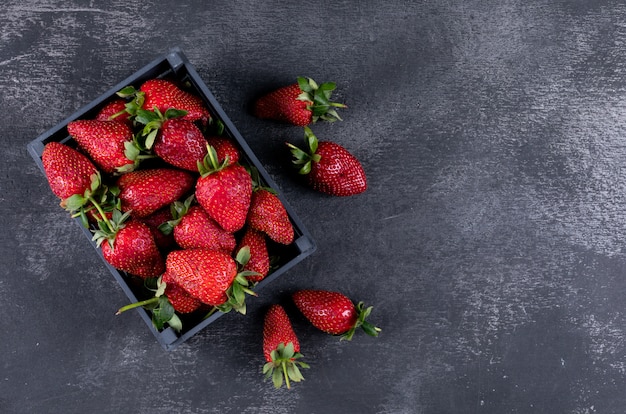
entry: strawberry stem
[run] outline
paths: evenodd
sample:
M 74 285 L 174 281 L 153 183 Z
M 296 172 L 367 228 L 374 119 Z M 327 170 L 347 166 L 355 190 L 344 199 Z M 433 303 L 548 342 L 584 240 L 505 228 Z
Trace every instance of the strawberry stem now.
M 149 299 L 137 302 L 132 303 L 122 307 L 116 312 L 116 316 L 128 310 L 156 303 L 159 301 L 159 297 L 156 296 Z
M 218 310 L 218 308 L 214 306 L 204 317 L 203 320 L 207 319 L 212 315 Z
M 102 219 L 110 229 L 114 227 L 112 225 L 111 223 L 108 219 L 105 212 L 103 210 L 99 203 L 91 196 L 89 196 L 88 199 L 92 204 L 98 211 L 99 214 Z
M 287 370 L 287 365 L 284 361 L 283 363 L 281 363 L 283 371 L 284 379 L 285 377 L 285 382 L 287 389 L 290 389 L 290 385 L 289 376 Z

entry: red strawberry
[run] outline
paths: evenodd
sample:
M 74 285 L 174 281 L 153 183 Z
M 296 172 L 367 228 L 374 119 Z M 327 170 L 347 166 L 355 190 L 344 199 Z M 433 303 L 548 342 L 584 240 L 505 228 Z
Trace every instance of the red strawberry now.
M 174 83 L 168 80 L 162 79 L 152 79 L 147 81 L 140 87 L 140 91 L 145 94 L 145 99 L 143 103 L 143 108 L 147 110 L 152 111 L 155 107 L 164 114 L 170 108 L 187 111 L 187 114 L 182 118 L 189 121 L 199 121 L 204 124 L 209 120 L 210 114 L 201 98 L 181 89 Z
M 57 142 L 50 142 L 44 146 L 42 154 L 42 163 L 48 182 L 53 193 L 62 200 L 64 200 L 76 194 L 82 195 L 91 187 L 93 176 L 98 174 L 98 171 L 94 165 L 86 156 L 74 149 L 64 144 Z
M 116 210 L 113 214 L 113 220 L 100 223 L 100 230 L 95 232 L 94 238 L 101 249 L 103 256 L 107 262 L 117 269 L 142 278 L 156 277 L 162 274 L 165 269 L 163 259 L 148 226 L 138 221 L 132 220 L 125 222 L 129 215 L 122 215 Z
M 294 158 L 294 164 L 301 167 L 299 172 L 307 177 L 308 184 L 315 190 L 335 196 L 349 196 L 364 192 L 367 188 L 367 182 L 364 170 L 358 159 L 337 143 L 326 141 L 319 142 L 311 130 L 305 126 L 305 135 L 309 148 L 308 153 L 288 143 Z
M 174 283 L 171 282 L 166 284 L 165 293 L 175 311 L 182 313 L 190 313 L 198 309 L 203 304 L 198 299 L 190 295 L 185 289 Z
M 162 125 L 153 147 L 155 154 L 171 165 L 194 172 L 198 172 L 198 163 L 202 161 L 207 153 L 207 142 L 203 134 L 197 126 L 192 122 L 178 118 L 165 120 Z
M 135 165 L 135 161 L 136 157 L 131 156 L 127 157 L 127 147 L 133 145 L 133 133 L 130 127 L 126 124 L 120 122 L 110 121 L 88 120 L 77 120 L 68 123 L 67 128 L 70 135 L 74 138 L 81 149 L 87 152 L 96 165 L 106 173 L 125 172 L 133 169 Z
M 373 307 L 363 308 L 363 302 L 359 302 L 356 307 L 348 297 L 338 292 L 334 292 L 322 290 L 301 290 L 296 292 L 292 296 L 295 304 L 307 319 L 317 328 L 325 332 L 335 335 L 342 335 L 341 339 L 351 340 L 356 329 L 360 327 L 368 334 L 376 337 L 381 330 L 365 320 L 371 312 Z
M 214 220 L 209 217 L 202 207 L 198 205 L 190 206 L 188 210 L 173 227 L 173 234 L 176 241 L 179 246 L 184 249 L 203 248 L 219 250 L 225 253 L 230 254 L 235 249 L 236 243 L 234 235 L 220 227 Z
M 341 119 L 334 109 L 336 106 L 344 109 L 345 105 L 329 101 L 336 84 L 332 82 L 324 83 L 318 86 L 311 78 L 298 77 L 297 83 L 282 87 L 261 97 L 255 102 L 253 110 L 255 116 L 262 119 L 269 119 L 288 123 L 298 126 L 306 126 L 320 119 L 332 122 Z
M 206 139 L 209 145 L 213 147 L 217 154 L 217 158 L 219 162 L 223 162 L 228 156 L 228 164 L 234 164 L 238 162 L 240 157 L 239 151 L 232 139 L 226 137 L 216 136 L 211 136 Z
M 175 241 L 173 235 L 163 233 L 159 228 L 162 224 L 172 220 L 172 215 L 169 207 L 164 207 L 149 215 L 138 219 L 149 227 L 157 245 L 161 249 L 167 250 L 175 245 Z
M 191 249 L 173 251 L 168 254 L 166 261 L 166 270 L 162 280 L 167 283 L 173 282 L 204 303 L 215 307 L 222 312 L 227 312 L 233 309 L 241 313 L 245 313 L 245 293 L 254 294 L 246 288 L 248 284 L 247 280 L 237 272 L 238 266 L 234 259 L 227 254 L 219 251 L 208 249 Z
M 201 176 L 196 183 L 195 196 L 199 203 L 209 215 L 213 219 L 225 230 L 233 233 L 239 230 L 244 226 L 250 204 L 252 189 L 252 178 L 245 168 L 238 164 L 227 165 L 226 161 L 218 165 L 216 150 L 208 146 L 208 153 L 200 169 Z
M 277 304 L 272 304 L 265 315 L 263 331 L 263 351 L 266 362 L 263 368 L 263 372 L 267 378 L 271 377 L 276 388 L 281 388 L 284 378 L 287 388 L 290 388 L 290 381 L 299 382 L 304 379 L 298 368 L 309 368 L 308 364 L 296 360 L 302 357 L 300 353 L 300 345 L 287 314 L 282 306 Z
M 131 126 L 130 114 L 126 110 L 126 100 L 119 98 L 117 98 L 110 101 L 102 107 L 94 119 L 101 121 L 113 121 L 125 123 Z
M 275 242 L 287 245 L 292 243 L 294 238 L 294 229 L 287 212 L 281 201 L 275 193 L 265 188 L 260 187 L 253 192 L 247 219 L 248 224 L 252 227 L 266 234 Z
M 170 204 L 179 199 L 192 188 L 195 179 L 190 173 L 180 170 L 168 168 L 155 168 L 157 169 L 140 170 L 127 173 L 121 176 L 117 181 L 117 185 L 120 190 L 119 198 L 120 198 L 123 211 L 132 211 L 133 216 L 138 217 L 145 217 Z
M 240 241 L 237 250 L 239 251 L 242 247 L 248 246 L 250 255 L 249 259 L 242 269 L 256 273 L 246 277 L 251 283 L 257 283 L 268 275 L 270 268 L 270 260 L 264 234 L 252 228 L 247 228 L 246 231 Z

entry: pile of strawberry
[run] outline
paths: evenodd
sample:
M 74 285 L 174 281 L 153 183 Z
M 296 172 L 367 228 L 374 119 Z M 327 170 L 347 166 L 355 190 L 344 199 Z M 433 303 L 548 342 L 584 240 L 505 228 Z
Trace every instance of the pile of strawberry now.
M 213 120 L 202 100 L 173 81 L 154 78 L 142 84 L 138 90 L 131 86 L 123 89 L 92 118 L 71 121 L 66 127 L 76 146 L 52 141 L 43 147 L 42 162 L 51 190 L 61 199 L 61 205 L 93 231 L 93 238 L 108 263 L 132 277 L 142 279 L 154 296 L 125 308 L 143 306 L 151 310 L 155 326 L 161 330 L 166 324 L 177 330 L 183 328 L 179 315 L 201 310 L 208 312 L 234 310 L 244 314 L 246 294 L 254 294 L 251 288 L 271 272 L 268 244 L 290 245 L 294 239 L 294 229 L 287 212 L 276 193 L 263 185 L 254 166 L 244 164 L 237 144 L 222 133 L 223 125 Z
M 42 163 L 50 188 L 60 200 L 60 205 L 93 233 L 93 238 L 107 263 L 148 287 L 150 297 L 120 308 L 118 313 L 140 306 L 150 310 L 155 327 L 160 330 L 167 326 L 179 331 L 183 328 L 180 315 L 200 312 L 207 317 L 215 311 L 228 312 L 232 310 L 246 314 L 246 295 L 256 295 L 253 287 L 273 271 L 271 247 L 294 243 L 295 230 L 284 206 L 273 189 L 264 186 L 254 166 L 247 164 L 236 143 L 224 133 L 223 123 L 212 118 L 202 99 L 174 80 L 150 79 L 138 87 L 128 86 L 103 106 L 93 118 L 71 121 L 66 128 L 73 141 L 46 143 L 42 155 Z M 255 102 L 254 110 L 256 117 L 287 122 L 304 128 L 307 152 L 289 143 L 294 162 L 312 189 L 335 196 L 348 196 L 362 193 L 367 187 L 365 173 L 359 161 L 343 147 L 331 141 L 318 141 L 309 126 L 319 120 L 332 121 L 341 119 L 335 110 L 346 106 L 329 101 L 336 84 L 330 82 L 318 85 L 312 79 L 298 78 L 298 82 L 265 95 Z M 381 330 L 365 320 L 373 308 L 354 303 L 341 293 L 304 289 L 293 294 L 293 300 L 305 317 L 321 330 L 350 340 L 358 326 L 374 337 Z M 262 371 L 272 378 L 276 387 L 303 379 L 299 367 L 309 367 L 300 360 L 300 346 L 284 308 L 274 303 L 265 318 L 263 347 L 266 363 Z

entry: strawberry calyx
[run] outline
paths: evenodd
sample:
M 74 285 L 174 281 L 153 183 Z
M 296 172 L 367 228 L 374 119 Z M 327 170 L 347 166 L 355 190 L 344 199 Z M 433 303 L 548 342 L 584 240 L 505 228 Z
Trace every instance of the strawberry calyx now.
M 307 109 L 311 111 L 312 115 L 312 123 L 320 119 L 329 122 L 333 122 L 338 120 L 342 120 L 334 108 L 346 108 L 347 105 L 331 101 L 332 92 L 337 88 L 335 82 L 326 82 L 318 85 L 312 78 L 298 77 L 297 82 L 302 92 L 297 98 L 300 101 L 308 102 Z
M 135 121 L 144 125 L 144 127 L 139 134 L 143 141 L 143 145 L 146 149 L 151 150 L 158 134 L 165 121 L 172 119 L 184 117 L 188 112 L 184 110 L 180 110 L 172 108 L 167 109 L 164 114 L 155 106 L 152 111 L 144 109 L 138 109 L 136 112 Z
M 213 146 L 207 144 L 207 153 L 202 161 L 198 161 L 197 165 L 198 171 L 203 178 L 211 174 L 218 172 L 223 169 L 229 165 L 229 158 L 227 155 L 223 160 L 219 160 L 217 152 Z
M 271 377 L 274 385 L 277 389 L 281 387 L 284 381 L 289 390 L 291 386 L 289 381 L 298 382 L 305 380 L 299 368 L 311 368 L 306 362 L 298 361 L 303 355 L 295 351 L 293 341 L 286 344 L 281 342 L 270 354 L 272 361 L 264 364 L 263 369 L 263 373 L 267 379 Z
M 246 169 L 251 176 L 253 192 L 261 190 L 264 190 L 276 195 L 279 193 L 273 188 L 262 184 L 262 180 L 259 173 L 257 168 L 251 165 L 246 167 Z
M 179 224 L 182 219 L 188 212 L 195 198 L 195 194 L 193 194 L 183 201 L 176 201 L 170 205 L 170 211 L 172 219 L 165 222 L 158 226 L 158 228 L 163 234 L 168 235 L 172 234 L 174 227 Z
M 152 315 L 151 319 L 153 324 L 157 330 L 162 330 L 167 324 L 179 333 L 182 329 L 182 321 L 176 313 L 174 308 L 167 296 L 165 294 L 165 290 L 167 286 L 166 282 L 162 282 L 162 276 L 158 278 L 152 278 L 146 279 L 146 288 L 155 292 L 154 297 L 144 300 L 135 302 L 121 307 L 116 313 L 117 316 L 126 311 L 140 307 L 150 310 Z M 150 287 L 150 284 L 155 285 Z
M 128 114 L 129 118 L 134 121 L 137 115 L 138 111 L 142 109 L 145 101 L 145 92 L 137 90 L 134 86 L 130 85 L 123 88 L 115 94 L 120 97 L 128 100 L 125 105 L 125 109 L 114 114 L 110 116 L 110 119 L 114 119 L 124 114 Z
M 90 187 L 86 189 L 83 194 L 75 194 L 61 201 L 61 207 L 70 212 L 72 218 L 80 217 L 82 225 L 86 228 L 89 228 L 89 215 L 95 211 L 100 220 L 106 220 L 115 208 L 119 208 L 120 204 L 119 196 L 119 188 L 113 186 L 109 186 L 103 183 L 99 172 L 92 175 Z
M 131 217 L 131 210 L 124 213 L 117 209 L 113 209 L 110 220 L 103 212 L 101 212 L 102 220 L 97 221 L 98 229 L 93 231 L 94 234 L 92 238 L 98 248 L 104 241 L 108 242 L 112 250 L 114 247 L 114 242 L 118 232 L 125 227 L 125 222 Z
M 290 149 L 294 159 L 292 161 L 296 167 L 299 167 L 299 174 L 305 175 L 310 173 L 313 162 L 320 162 L 321 156 L 316 153 L 318 146 L 318 140 L 317 138 L 309 127 L 304 127 L 305 140 L 307 145 L 307 152 L 290 143 L 285 143 Z
M 348 331 L 341 335 L 340 340 L 346 340 L 350 341 L 352 339 L 355 332 L 359 327 L 367 334 L 376 338 L 381 330 L 381 329 L 375 326 L 366 320 L 366 319 L 371 313 L 373 306 L 368 307 L 364 309 L 364 302 L 359 302 L 355 308 L 357 314 L 357 318 L 355 323 Z
M 227 301 L 222 304 L 215 307 L 218 310 L 224 313 L 227 313 L 233 310 L 244 315 L 246 314 L 246 294 L 257 297 L 257 293 L 250 289 L 250 282 L 247 277 L 254 276 L 259 276 L 258 272 L 246 270 L 242 270 L 250 259 L 250 248 L 247 246 L 243 246 L 237 253 L 235 260 L 238 266 L 238 272 L 231 285 L 226 292 L 228 298 Z

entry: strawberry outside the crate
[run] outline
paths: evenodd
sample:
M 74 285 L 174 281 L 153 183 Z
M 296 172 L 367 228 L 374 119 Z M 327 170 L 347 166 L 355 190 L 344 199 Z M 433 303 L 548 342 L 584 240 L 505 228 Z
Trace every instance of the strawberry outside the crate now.
M 336 87 L 335 82 L 328 82 L 318 85 L 312 78 L 298 77 L 296 83 L 279 88 L 261 97 L 254 102 L 253 112 L 256 117 L 263 119 L 268 119 L 287 123 L 298 126 L 305 126 L 320 120 L 332 122 L 341 119 L 335 108 L 345 108 L 346 105 L 331 101 L 331 96 Z
M 303 150 L 287 142 L 293 156 L 293 163 L 298 167 L 298 171 L 306 180 L 309 186 L 315 190 L 334 196 L 349 196 L 363 193 L 367 188 L 367 179 L 363 168 L 359 160 L 346 149 L 337 143 L 329 141 L 319 141 L 310 128 L 304 128 L 307 151 Z
M 288 390 L 291 386 L 291 382 L 301 382 L 304 378 L 300 372 L 300 368 L 309 368 L 309 365 L 299 360 L 303 356 L 300 353 L 300 343 L 294 331 L 288 316 L 284 308 L 278 304 L 274 304 L 269 307 L 264 319 L 263 334 L 263 352 L 266 362 L 263 367 L 263 373 L 267 378 L 271 378 L 275 388 L 280 388 L 285 383 Z
M 363 302 L 359 302 L 356 306 L 347 296 L 339 292 L 320 290 L 300 290 L 292 294 L 292 299 L 298 308 L 306 318 L 317 328 L 324 332 L 334 335 L 341 335 L 341 340 L 351 340 L 356 330 L 360 328 L 371 336 L 377 336 L 381 329 L 375 326 L 366 320 L 372 311 L 372 307 L 365 308 Z

